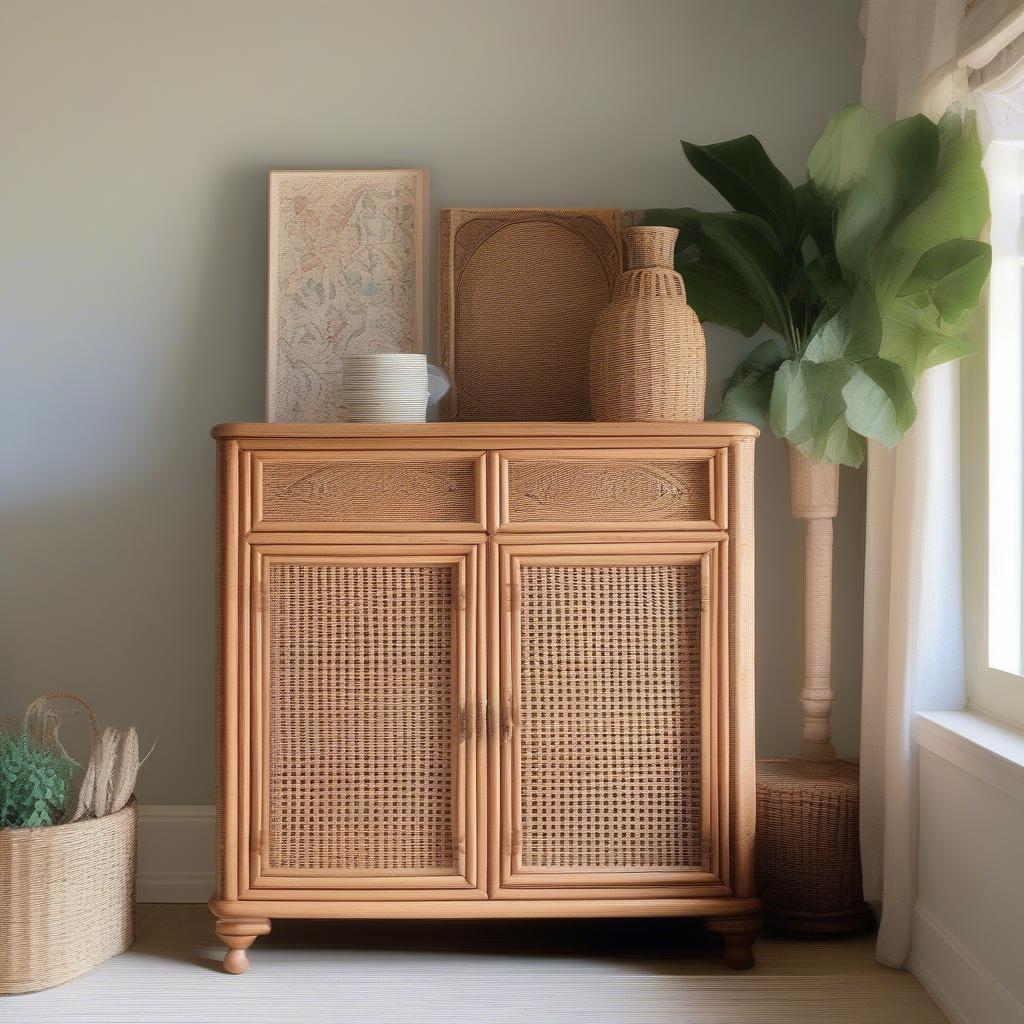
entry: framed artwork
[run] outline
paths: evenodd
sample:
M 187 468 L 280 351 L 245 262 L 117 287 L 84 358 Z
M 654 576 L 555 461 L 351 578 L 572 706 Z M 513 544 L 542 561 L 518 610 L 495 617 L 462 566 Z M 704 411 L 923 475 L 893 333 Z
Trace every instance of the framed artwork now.
M 440 212 L 438 283 L 438 358 L 453 383 L 443 406 L 445 418 L 457 420 L 590 420 L 589 369 L 590 338 L 599 315 L 608 303 L 621 268 L 621 221 L 619 209 L 488 208 L 484 209 L 445 209 Z
M 426 169 L 270 171 L 268 182 L 268 315 L 267 416 L 268 422 L 335 422 L 347 419 L 342 393 L 342 360 L 345 355 L 423 351 L 425 241 L 428 181 Z

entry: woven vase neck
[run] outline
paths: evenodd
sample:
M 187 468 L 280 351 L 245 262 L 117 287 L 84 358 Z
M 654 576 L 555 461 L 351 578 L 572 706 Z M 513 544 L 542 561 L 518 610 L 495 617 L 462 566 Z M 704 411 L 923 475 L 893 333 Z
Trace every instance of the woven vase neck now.
M 625 258 L 624 259 L 626 272 L 648 268 L 672 269 L 674 262 L 674 250 L 678 232 L 676 228 L 647 226 L 629 228 L 624 231 Z

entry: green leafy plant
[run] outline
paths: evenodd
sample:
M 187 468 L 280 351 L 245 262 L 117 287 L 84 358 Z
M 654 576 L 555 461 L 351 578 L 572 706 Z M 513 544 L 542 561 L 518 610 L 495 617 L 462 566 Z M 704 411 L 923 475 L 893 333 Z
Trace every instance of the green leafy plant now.
M 70 783 L 76 765 L 62 750 L 35 737 L 25 730 L 0 733 L 0 828 L 36 827 L 55 824 L 64 815 L 69 798 Z
M 734 207 L 730 212 L 703 212 L 688 208 L 647 210 L 644 223 L 677 227 L 676 268 L 684 276 L 689 302 L 701 318 L 751 335 L 763 327 L 775 335 L 754 347 L 727 382 L 719 417 L 766 425 L 814 460 L 858 466 L 864 459 L 866 437 L 895 446 L 916 418 L 913 390 L 925 369 L 966 355 L 973 349 L 964 332 L 991 267 L 990 247 L 977 239 L 988 217 L 988 197 L 974 117 L 947 112 L 937 124 L 921 114 L 898 121 L 879 131 L 867 109 L 853 104 L 834 116 L 807 158 L 807 181 L 794 187 L 771 161 L 760 142 L 751 135 L 708 146 L 681 143 L 689 163 Z

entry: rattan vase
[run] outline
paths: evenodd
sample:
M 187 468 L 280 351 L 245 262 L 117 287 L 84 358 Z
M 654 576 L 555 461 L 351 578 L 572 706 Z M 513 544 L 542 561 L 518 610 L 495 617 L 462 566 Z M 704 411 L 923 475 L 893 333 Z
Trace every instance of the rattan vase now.
M 696 422 L 703 421 L 706 384 L 706 357 L 704 333 L 697 315 L 687 303 L 683 278 L 672 268 L 677 229 L 661 227 L 636 227 L 625 230 L 625 270 L 616 283 L 611 304 L 601 313 L 591 340 L 590 384 L 592 416 L 598 421 L 647 421 L 670 420 Z
M 129 947 L 134 940 L 134 911 L 138 806 L 134 797 L 121 811 L 95 819 L 45 827 L 0 830 L 0 994 L 24 993 L 51 987 L 76 978 Z

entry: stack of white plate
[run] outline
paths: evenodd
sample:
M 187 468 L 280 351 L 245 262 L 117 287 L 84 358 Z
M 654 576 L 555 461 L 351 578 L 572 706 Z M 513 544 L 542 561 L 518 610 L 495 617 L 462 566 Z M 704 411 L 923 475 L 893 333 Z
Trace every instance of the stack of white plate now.
M 343 357 L 343 400 L 349 411 L 349 421 L 364 423 L 413 423 L 425 421 L 428 396 L 428 377 L 426 356 L 422 354 L 384 353 Z

